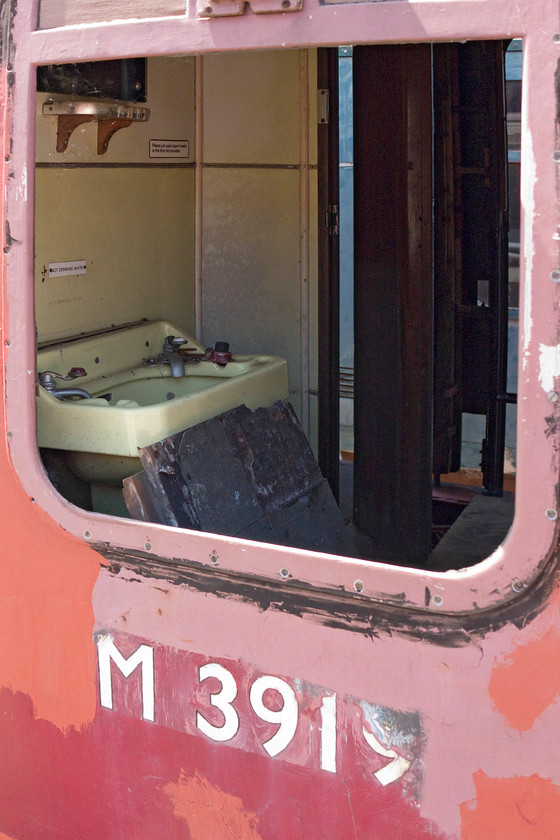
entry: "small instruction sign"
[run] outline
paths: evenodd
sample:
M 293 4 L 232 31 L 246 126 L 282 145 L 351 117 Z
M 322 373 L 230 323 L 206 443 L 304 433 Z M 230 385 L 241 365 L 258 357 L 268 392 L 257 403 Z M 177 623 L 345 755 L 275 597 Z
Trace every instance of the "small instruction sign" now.
M 49 277 L 55 277 L 86 274 L 86 260 L 74 260 L 72 261 L 68 261 L 52 263 L 48 263 L 48 273 Z
M 150 158 L 188 158 L 189 154 L 189 140 L 162 140 L 150 139 L 149 154 Z

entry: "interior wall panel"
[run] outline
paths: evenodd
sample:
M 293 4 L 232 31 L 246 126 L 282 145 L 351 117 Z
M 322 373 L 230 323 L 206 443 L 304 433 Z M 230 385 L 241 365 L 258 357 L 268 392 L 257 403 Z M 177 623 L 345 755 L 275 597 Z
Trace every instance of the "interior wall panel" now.
M 148 318 L 168 318 L 188 332 L 194 329 L 193 270 L 193 233 L 194 174 L 191 169 L 159 169 L 103 168 L 55 169 L 47 168 L 37 170 L 35 267 L 36 315 L 39 341 Z M 86 261 L 85 274 L 49 277 L 49 263 Z

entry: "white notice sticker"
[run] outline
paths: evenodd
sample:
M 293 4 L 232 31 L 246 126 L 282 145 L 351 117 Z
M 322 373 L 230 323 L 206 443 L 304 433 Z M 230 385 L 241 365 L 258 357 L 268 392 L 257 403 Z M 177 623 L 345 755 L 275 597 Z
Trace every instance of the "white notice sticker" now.
M 149 147 L 149 154 L 150 158 L 188 158 L 189 154 L 189 140 L 163 140 L 151 139 Z
M 57 262 L 48 264 L 48 271 L 49 277 L 54 277 L 85 274 L 86 272 L 86 260 L 72 260 L 74 261 Z

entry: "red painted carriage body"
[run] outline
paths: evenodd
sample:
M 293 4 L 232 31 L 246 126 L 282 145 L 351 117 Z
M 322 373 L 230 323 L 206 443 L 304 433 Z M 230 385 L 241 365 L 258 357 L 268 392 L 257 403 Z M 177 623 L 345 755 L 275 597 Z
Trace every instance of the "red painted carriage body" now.
M 560 825 L 560 600 L 557 539 L 560 426 L 558 422 L 559 329 L 558 84 L 560 13 L 553 0 L 393 0 L 355 3 L 308 0 L 294 13 L 201 16 L 193 2 L 180 14 L 120 18 L 39 29 L 37 4 L 21 0 L 3 4 L 1 84 L 5 235 L 2 268 L 2 398 L 0 612 L 0 837 L 13 840 L 40 838 L 164 838 L 277 840 L 281 838 L 515 840 L 557 838 Z M 33 184 L 36 64 L 145 55 L 175 55 L 367 43 L 406 43 L 515 38 L 524 38 L 524 77 L 518 470 L 515 521 L 505 542 L 485 561 L 465 570 L 437 573 L 291 549 L 89 513 L 66 502 L 50 485 L 37 454 L 35 421 L 34 250 Z

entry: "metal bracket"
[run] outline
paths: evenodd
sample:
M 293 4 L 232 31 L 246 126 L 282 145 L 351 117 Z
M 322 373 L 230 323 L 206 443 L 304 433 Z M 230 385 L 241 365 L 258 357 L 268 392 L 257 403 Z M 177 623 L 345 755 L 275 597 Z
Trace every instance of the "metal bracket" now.
M 339 220 L 338 205 L 329 205 L 328 209 L 325 215 L 325 225 L 328 231 L 329 235 L 339 235 Z
M 107 151 L 110 140 L 117 131 L 131 125 L 133 121 L 131 120 L 124 120 L 104 120 L 98 121 L 97 144 L 97 154 L 99 155 L 103 154 Z
M 43 115 L 56 116 L 58 120 L 57 131 L 57 152 L 62 153 L 66 151 L 71 135 L 78 126 L 93 121 L 97 121 L 97 154 L 102 155 L 107 151 L 110 140 L 117 131 L 139 121 L 144 122 L 149 119 L 150 111 L 146 108 L 113 102 L 71 101 L 62 101 L 56 102 L 51 100 L 43 103 Z
M 329 89 L 319 89 L 317 92 L 317 120 L 319 124 L 329 124 Z
M 80 115 L 70 116 L 58 115 L 57 143 L 56 148 L 57 152 L 62 153 L 66 151 L 70 137 L 74 130 L 80 125 L 89 122 L 97 120 L 97 154 L 100 155 L 106 153 L 111 138 L 118 130 L 130 126 L 133 120 L 99 120 L 95 117 L 90 115 Z
M 303 5 L 303 0 L 249 0 L 249 3 L 244 0 L 198 0 L 198 17 L 204 18 L 243 15 L 247 4 L 254 13 L 261 14 L 273 13 L 296 12 L 301 10 Z

